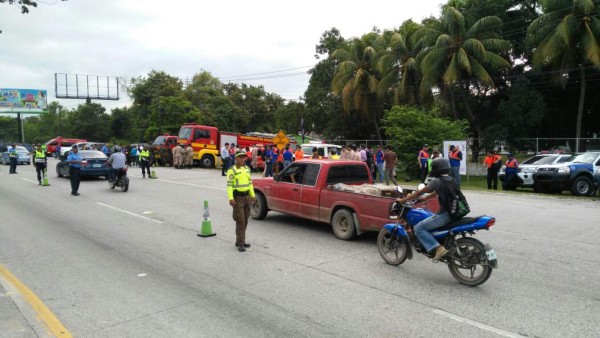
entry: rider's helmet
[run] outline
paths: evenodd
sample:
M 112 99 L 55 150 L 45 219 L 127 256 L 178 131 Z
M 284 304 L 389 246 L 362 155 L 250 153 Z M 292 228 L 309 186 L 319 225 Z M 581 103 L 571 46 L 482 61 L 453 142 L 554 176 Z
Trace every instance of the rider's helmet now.
M 444 174 L 449 174 L 450 172 L 450 164 L 448 160 L 444 158 L 440 157 L 435 159 L 431 162 L 431 171 L 428 176 L 434 177 L 438 177 Z
M 121 152 L 121 148 L 119 146 L 115 146 L 113 149 L 113 153 L 117 153 Z

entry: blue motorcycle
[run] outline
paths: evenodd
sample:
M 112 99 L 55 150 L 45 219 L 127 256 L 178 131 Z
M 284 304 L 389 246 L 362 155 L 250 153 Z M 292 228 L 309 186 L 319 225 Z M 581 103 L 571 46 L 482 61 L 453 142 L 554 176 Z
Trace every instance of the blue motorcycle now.
M 497 268 L 498 264 L 495 251 L 489 246 L 472 237 L 466 235 L 474 236 L 478 230 L 489 230 L 495 223 L 495 218 L 490 216 L 479 216 L 477 217 L 465 217 L 450 223 L 443 227 L 432 230 L 432 235 L 450 251 L 441 261 L 447 264 L 452 275 L 458 282 L 470 286 L 476 286 L 482 284 L 490 277 L 492 270 Z M 427 253 L 414 233 L 414 226 L 422 220 L 434 215 L 432 211 L 413 207 L 416 201 L 401 203 L 394 203 L 392 207 L 392 215 L 397 216 L 397 222 L 385 225 L 381 230 L 378 236 L 377 243 L 379 252 L 385 262 L 391 265 L 401 265 L 407 258 L 412 259 L 413 255 L 411 244 L 417 252 L 433 258 L 433 254 Z

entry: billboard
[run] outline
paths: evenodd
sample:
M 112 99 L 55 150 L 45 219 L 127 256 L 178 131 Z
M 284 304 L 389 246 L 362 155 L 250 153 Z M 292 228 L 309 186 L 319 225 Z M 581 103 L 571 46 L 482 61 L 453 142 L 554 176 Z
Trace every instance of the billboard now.
M 31 89 L 6 89 L 0 88 L 0 112 L 13 113 L 39 113 L 47 111 L 47 90 Z

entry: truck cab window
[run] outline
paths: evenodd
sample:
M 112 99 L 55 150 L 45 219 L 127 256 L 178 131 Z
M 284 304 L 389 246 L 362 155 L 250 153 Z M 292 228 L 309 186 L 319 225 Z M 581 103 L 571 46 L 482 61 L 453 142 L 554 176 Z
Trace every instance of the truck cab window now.
M 178 138 L 183 139 L 188 139 L 190 138 L 192 129 L 190 128 L 181 128 L 180 132 L 178 136 Z
M 199 139 L 209 139 L 210 137 L 210 132 L 207 130 L 199 129 L 195 129 L 194 132 L 194 140 Z
M 307 165 L 305 164 L 293 164 L 287 168 L 279 175 L 279 179 L 281 182 L 285 182 L 298 184 L 302 184 L 304 180 L 304 173 L 306 169 Z
M 327 179 L 327 184 L 346 183 L 360 182 L 364 182 L 369 180 L 369 175 L 365 166 L 346 166 L 334 166 L 329 169 L 329 173 Z

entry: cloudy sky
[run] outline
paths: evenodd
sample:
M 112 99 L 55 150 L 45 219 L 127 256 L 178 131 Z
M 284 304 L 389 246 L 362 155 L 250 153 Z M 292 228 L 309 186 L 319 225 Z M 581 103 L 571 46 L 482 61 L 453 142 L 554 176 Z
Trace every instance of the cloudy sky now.
M 54 0 L 38 0 L 38 7 L 23 16 L 16 6 L 0 5 L 0 80 L 0 88 L 47 89 L 49 102 L 55 99 L 54 73 L 85 74 L 130 78 L 147 75 L 150 70 L 161 70 L 183 79 L 190 78 L 201 70 L 207 70 L 224 82 L 232 81 L 264 86 L 267 91 L 276 93 L 288 100 L 298 99 L 307 88 L 309 76 L 305 72 L 315 64 L 315 46 L 323 32 L 334 27 L 338 28 L 344 38 L 359 36 L 370 31 L 374 25 L 383 30 L 396 28 L 405 20 L 411 18 L 416 21 L 431 15 L 439 16 L 441 0 L 354 1 L 324 0 L 320 1 L 244 0 L 215 1 L 179 0 L 72 0 L 65 2 Z M 122 92 L 118 102 L 100 102 L 108 108 L 130 105 L 130 99 Z M 78 100 L 58 100 L 65 106 L 72 108 L 83 102 Z

